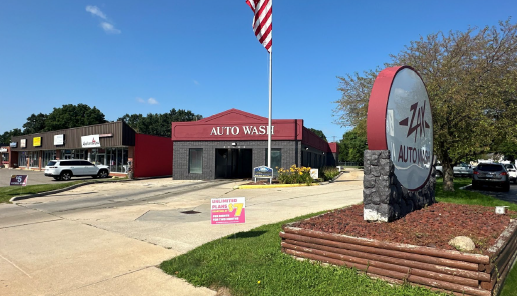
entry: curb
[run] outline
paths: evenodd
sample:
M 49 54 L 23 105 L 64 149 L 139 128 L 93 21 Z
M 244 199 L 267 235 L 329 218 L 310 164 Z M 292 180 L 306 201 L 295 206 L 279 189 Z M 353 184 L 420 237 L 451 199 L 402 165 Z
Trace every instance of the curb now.
M 40 197 L 52 194 L 59 193 L 80 187 L 87 185 L 94 184 L 101 184 L 106 182 L 113 183 L 123 182 L 134 181 L 131 179 L 127 179 L 123 180 L 105 181 L 104 182 L 94 181 L 87 181 L 83 183 L 75 184 L 68 187 L 63 188 L 34 194 L 31 194 L 13 197 L 8 201 L 11 202 L 28 199 L 38 197 Z
M 307 186 L 309 185 L 303 184 L 278 184 L 274 185 L 241 185 L 236 188 L 237 189 L 253 189 L 272 188 L 277 188 L 294 187 L 298 187 Z M 312 186 L 320 185 L 320 183 L 314 183 L 309 186 Z

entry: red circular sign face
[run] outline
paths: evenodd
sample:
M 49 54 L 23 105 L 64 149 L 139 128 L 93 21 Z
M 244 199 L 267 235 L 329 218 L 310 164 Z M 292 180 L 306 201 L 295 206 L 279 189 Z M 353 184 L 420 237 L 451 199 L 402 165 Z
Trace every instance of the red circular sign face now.
M 424 186 L 428 180 L 432 169 L 433 143 L 433 124 L 430 104 L 425 86 L 421 78 L 415 70 L 407 66 L 388 68 L 381 71 L 375 81 L 371 94 L 369 103 L 367 127 L 369 150 L 391 150 L 391 159 L 395 167 L 395 174 L 403 186 L 410 190 L 416 190 Z

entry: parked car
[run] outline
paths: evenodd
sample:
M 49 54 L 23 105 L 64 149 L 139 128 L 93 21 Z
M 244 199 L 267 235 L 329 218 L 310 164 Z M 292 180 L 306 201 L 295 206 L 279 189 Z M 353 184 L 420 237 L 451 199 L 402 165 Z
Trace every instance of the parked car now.
M 513 180 L 514 184 L 517 184 L 517 171 L 516 167 L 512 164 L 505 164 L 505 166 L 508 172 L 511 183 Z
M 88 161 L 84 160 L 71 159 L 69 160 L 53 160 L 49 162 L 45 168 L 44 176 L 52 177 L 56 180 L 61 180 L 66 181 L 70 180 L 72 176 L 90 176 L 94 178 L 100 177 L 101 178 L 107 178 L 109 175 L 109 167 L 104 165 L 96 165 Z
M 454 176 L 467 177 L 472 177 L 473 171 L 473 167 L 469 164 L 463 163 L 461 163 L 456 166 L 453 167 L 453 172 Z M 441 165 L 437 166 L 436 167 L 436 177 L 443 177 L 443 169 Z
M 473 173 L 472 182 L 472 188 L 477 189 L 483 185 L 487 185 L 498 186 L 502 187 L 503 191 L 508 192 L 510 188 L 510 179 L 509 174 L 504 164 L 496 163 L 481 163 L 474 169 Z

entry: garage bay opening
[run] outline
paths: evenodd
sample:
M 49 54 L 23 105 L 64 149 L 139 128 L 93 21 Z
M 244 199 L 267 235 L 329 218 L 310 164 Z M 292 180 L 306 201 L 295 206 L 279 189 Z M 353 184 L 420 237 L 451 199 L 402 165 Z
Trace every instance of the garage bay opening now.
M 253 166 L 252 165 L 252 149 L 215 149 L 215 179 L 220 179 L 251 178 Z

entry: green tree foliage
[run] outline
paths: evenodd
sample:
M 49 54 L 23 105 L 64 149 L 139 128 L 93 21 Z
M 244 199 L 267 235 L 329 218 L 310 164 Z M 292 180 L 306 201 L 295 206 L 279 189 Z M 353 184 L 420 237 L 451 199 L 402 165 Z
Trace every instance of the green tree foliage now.
M 368 149 L 367 142 L 366 133 L 362 132 L 360 128 L 355 128 L 343 134 L 343 137 L 339 143 L 339 161 L 360 162 L 361 164 L 364 160 L 364 151 Z
M 95 107 L 92 108 L 85 104 L 80 104 L 74 105 L 70 103 L 59 108 L 54 108 L 52 112 L 47 117 L 45 123 L 45 131 L 51 131 L 97 124 L 106 123 L 105 116 L 100 110 Z
M 17 128 L 14 129 L 9 131 L 4 132 L 1 136 L 0 134 L 0 144 L 9 145 L 10 142 L 12 137 L 23 135 L 22 130 Z
M 461 160 L 488 151 L 494 142 L 500 143 L 507 139 L 511 139 L 516 136 L 517 100 L 517 26 L 508 20 L 496 26 L 479 29 L 471 28 L 464 32 L 434 33 L 413 42 L 398 54 L 391 56 L 393 62 L 389 65 L 410 65 L 418 71 L 427 87 L 433 114 L 434 132 L 434 151 L 444 166 L 444 190 L 453 192 L 453 166 Z M 369 93 L 373 84 L 372 75 L 378 71 L 368 71 L 363 75 L 340 77 L 340 90 L 344 93 L 335 111 L 342 125 L 365 126 Z
M 514 139 L 508 139 L 503 142 L 497 147 L 496 152 L 497 152 L 504 155 L 505 159 L 505 160 L 509 160 L 513 162 L 517 159 L 517 139 L 513 138 Z
M 314 133 L 322 139 L 327 142 L 328 142 L 328 141 L 326 137 L 322 131 L 320 130 L 315 129 L 311 128 L 309 128 L 310 131 Z
M 24 134 L 32 134 L 41 132 L 46 130 L 45 129 L 46 120 L 48 116 L 48 115 L 42 113 L 37 114 L 37 115 L 33 114 L 27 118 L 27 122 L 23 125 L 24 130 L 23 131 Z
M 158 114 L 149 113 L 146 117 L 141 114 L 127 114 L 117 119 L 118 121 L 123 120 L 137 132 L 150 135 L 155 135 L 169 137 L 171 136 L 171 123 L 176 122 L 195 121 L 203 118 L 201 115 L 195 114 L 190 111 L 180 109 L 178 110 L 173 108 L 168 113 Z

